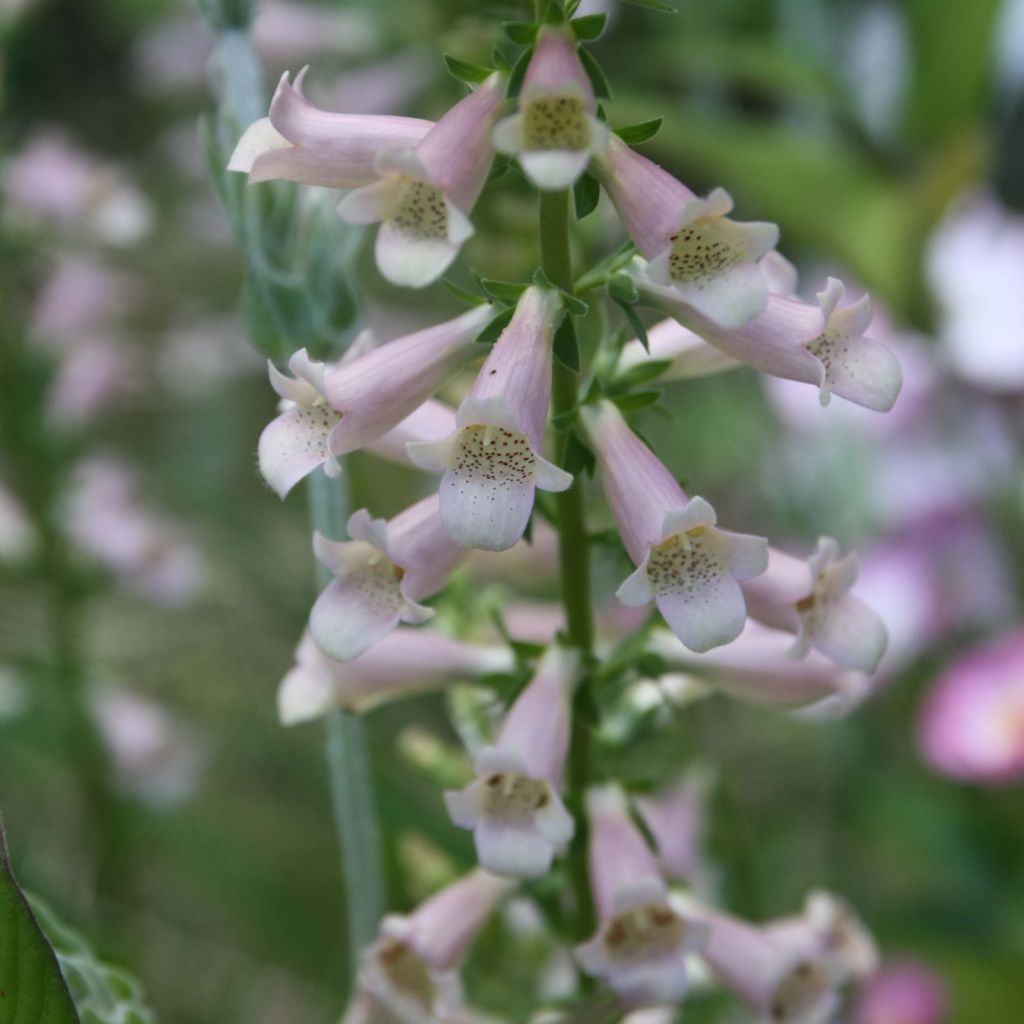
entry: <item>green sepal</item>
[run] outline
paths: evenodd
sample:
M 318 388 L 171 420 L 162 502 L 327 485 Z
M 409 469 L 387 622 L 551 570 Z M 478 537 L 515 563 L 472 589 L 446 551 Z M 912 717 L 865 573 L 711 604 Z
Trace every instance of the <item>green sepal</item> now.
M 459 81 L 469 84 L 478 84 L 484 81 L 493 73 L 493 69 L 461 60 L 448 54 L 444 54 L 443 58 L 448 72 Z
M 662 116 L 653 119 L 631 125 L 613 129 L 614 133 L 627 145 L 636 146 L 648 141 L 657 135 L 663 122 Z
M 601 186 L 597 179 L 589 173 L 584 173 L 576 182 L 573 187 L 575 212 L 577 220 L 581 220 L 588 216 L 597 207 L 600 197 Z
M 504 22 L 501 27 L 510 41 L 523 46 L 532 46 L 537 36 L 538 26 L 531 22 Z
M 474 343 L 485 344 L 492 344 L 497 340 L 508 325 L 514 314 L 514 307 L 510 306 L 498 313 L 481 331 L 474 339 Z
M 580 353 L 573 320 L 569 317 L 565 317 L 555 334 L 553 344 L 553 355 L 562 365 L 576 373 L 580 370 Z
M 596 98 L 610 98 L 612 94 L 609 84 L 599 64 L 589 51 L 585 49 L 579 49 L 578 53 L 582 64 L 592 84 Z
M 607 21 L 607 13 L 586 15 L 571 21 L 570 25 L 578 41 L 591 41 L 597 39 L 602 33 Z

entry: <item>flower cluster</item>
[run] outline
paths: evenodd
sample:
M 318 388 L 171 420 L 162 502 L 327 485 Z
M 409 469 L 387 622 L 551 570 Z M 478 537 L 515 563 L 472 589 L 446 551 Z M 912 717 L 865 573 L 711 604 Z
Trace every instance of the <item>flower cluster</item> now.
M 562 193 L 585 179 L 605 191 L 631 243 L 587 276 L 621 304 L 649 306 L 671 317 L 635 341 L 603 339 L 612 357 L 586 371 L 552 413 L 553 374 L 570 373 L 561 344 L 587 310 L 570 282 L 539 273 L 528 283 L 488 288 L 467 313 L 384 343 L 362 336 L 338 363 L 317 361 L 300 349 L 283 370 L 268 367 L 281 410 L 259 438 L 259 466 L 268 483 L 282 497 L 314 470 L 337 475 L 342 457 L 361 448 L 436 475 L 436 490 L 386 521 L 361 508 L 348 518 L 346 541 L 314 535 L 314 555 L 332 577 L 312 607 L 306 632 L 279 694 L 282 720 L 296 723 L 337 707 L 359 710 L 415 692 L 523 669 L 521 651 L 423 625 L 436 614 L 430 603 L 464 563 L 471 574 L 476 552 L 517 549 L 545 519 L 554 520 L 564 552 L 589 542 L 540 491 L 574 495 L 587 486 L 579 461 L 595 467 L 624 551 L 635 567 L 614 590 L 619 612 L 597 592 L 600 637 L 595 649 L 572 622 L 547 613 L 543 647 L 485 743 L 472 751 L 473 780 L 443 795 L 453 825 L 472 831 L 479 867 L 405 916 L 384 919 L 378 942 L 364 953 L 359 992 L 348 1020 L 465 1020 L 456 970 L 473 936 L 518 882 L 546 876 L 570 846 L 584 850 L 590 894 L 574 892 L 578 919 L 587 921 L 587 899 L 597 908 L 593 935 L 574 950 L 581 971 L 605 982 L 624 1008 L 674 1005 L 686 995 L 694 961 L 765 1020 L 811 1024 L 835 1013 L 843 986 L 873 969 L 871 938 L 839 899 L 818 892 L 798 917 L 754 925 L 697 898 L 695 859 L 685 853 L 693 815 L 677 792 L 641 797 L 566 772 L 584 694 L 612 676 L 628 685 L 654 673 L 667 691 L 674 683 L 816 714 L 845 712 L 867 697 L 888 637 L 880 617 L 854 593 L 858 561 L 827 536 L 803 559 L 770 545 L 766 538 L 722 528 L 711 501 L 684 488 L 629 421 L 630 381 L 700 376 L 744 365 L 816 388 L 824 405 L 834 394 L 872 410 L 889 410 L 900 388 L 900 367 L 889 350 L 865 335 L 872 315 L 868 298 L 844 303 L 844 286 L 831 277 L 813 304 L 794 298 L 795 275 L 778 254 L 776 225 L 732 220 L 733 199 L 721 188 L 699 197 L 609 129 L 572 20 L 533 26 L 520 73 L 481 68 L 474 89 L 437 121 L 320 111 L 302 95 L 304 74 L 281 80 L 266 117 L 246 130 L 229 164 L 256 183 L 276 178 L 347 191 L 336 209 L 349 224 L 378 224 L 374 253 L 378 270 L 391 283 L 419 289 L 441 279 L 475 231 L 471 218 L 496 154 L 516 159 L 526 179 L 543 194 Z M 486 351 L 457 408 L 437 396 Z M 646 625 L 631 611 L 653 603 L 660 619 Z M 618 653 L 631 642 L 638 657 L 624 663 Z

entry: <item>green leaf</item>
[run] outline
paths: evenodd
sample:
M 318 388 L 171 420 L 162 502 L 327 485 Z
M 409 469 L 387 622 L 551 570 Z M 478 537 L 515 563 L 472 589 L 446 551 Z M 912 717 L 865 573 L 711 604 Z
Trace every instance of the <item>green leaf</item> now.
M 603 32 L 607 19 L 607 13 L 600 13 L 581 17 L 569 23 L 578 41 L 591 41 L 597 39 Z
M 600 197 L 600 184 L 597 179 L 588 173 L 584 173 L 576 182 L 573 189 L 575 210 L 577 220 L 582 220 L 592 212 L 598 204 Z
M 640 342 L 645 350 L 649 352 L 649 344 L 646 329 L 642 321 L 636 312 L 634 306 L 631 304 L 619 302 L 620 307 L 636 337 Z
M 632 366 L 619 375 L 613 378 L 612 384 L 616 390 L 627 390 L 660 376 L 663 372 L 671 366 L 672 361 L 668 359 L 652 359 Z
M 512 70 L 512 63 L 498 46 L 493 46 L 491 55 L 492 63 L 495 69 L 507 74 Z
M 514 307 L 508 307 L 497 314 L 481 331 L 474 340 L 474 343 L 489 344 L 495 342 L 510 322 L 514 313 Z
M 489 184 L 502 178 L 509 170 L 513 162 L 512 157 L 506 154 L 495 153 L 492 162 L 487 179 L 486 183 Z
M 477 84 L 485 80 L 493 73 L 493 69 L 461 60 L 445 53 L 443 58 L 448 72 L 456 79 L 468 84 Z
M 663 122 L 662 116 L 632 125 L 614 129 L 615 134 L 628 145 L 633 146 L 641 144 L 653 138 L 659 131 Z
M 6 1024 L 80 1024 L 70 993 L 62 975 L 55 955 L 14 877 L 7 853 L 2 823 L 0 823 L 0 1018 Z
M 596 97 L 601 98 L 611 98 L 611 90 L 603 71 L 597 61 L 587 49 L 579 49 L 578 53 L 583 67 L 591 81 Z
M 526 283 L 504 281 L 495 279 L 482 278 L 478 278 L 478 283 L 488 297 L 499 302 L 516 303 L 528 286 Z
M 536 38 L 538 27 L 536 24 L 527 22 L 507 22 L 502 25 L 503 31 L 509 40 L 519 45 L 528 46 L 532 46 Z
M 623 2 L 636 6 L 645 8 L 663 13 L 668 13 L 673 14 L 678 12 L 678 9 L 667 3 L 662 0 L 625 0 Z
M 516 61 L 509 76 L 507 91 L 508 98 L 514 98 L 518 96 L 528 67 L 533 54 L 533 47 L 526 48 Z
M 611 401 L 624 413 L 636 412 L 647 408 L 655 404 L 661 397 L 663 393 L 661 390 L 647 390 L 615 395 L 611 396 Z
M 441 284 L 449 290 L 455 297 L 469 305 L 478 305 L 483 304 L 486 300 L 480 295 L 460 286 L 448 278 L 442 278 Z
M 578 373 L 580 368 L 580 354 L 574 324 L 570 317 L 565 317 L 555 334 L 553 345 L 553 353 L 555 358 L 570 370 Z

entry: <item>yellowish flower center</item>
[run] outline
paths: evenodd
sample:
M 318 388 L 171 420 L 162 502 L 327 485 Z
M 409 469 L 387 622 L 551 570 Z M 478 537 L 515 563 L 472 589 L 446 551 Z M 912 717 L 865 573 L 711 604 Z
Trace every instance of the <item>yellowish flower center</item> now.
M 526 151 L 566 150 L 583 151 L 590 143 L 590 135 L 583 98 L 568 96 L 537 97 L 525 103 L 523 111 L 523 132 Z

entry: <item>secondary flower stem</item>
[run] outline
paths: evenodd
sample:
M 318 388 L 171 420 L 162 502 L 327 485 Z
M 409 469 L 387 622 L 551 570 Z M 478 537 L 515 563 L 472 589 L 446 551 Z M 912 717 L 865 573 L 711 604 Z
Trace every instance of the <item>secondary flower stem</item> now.
M 361 951 L 373 941 L 385 906 L 381 841 L 374 798 L 365 718 L 337 709 L 327 719 L 327 754 L 332 807 L 341 855 L 351 976 L 355 977 Z M 348 497 L 343 477 L 331 479 L 319 470 L 310 480 L 311 517 L 314 528 L 330 538 L 347 519 Z M 327 583 L 330 573 L 318 565 L 319 585 Z
M 593 651 L 593 618 L 591 602 L 589 541 L 585 522 L 582 486 L 578 480 L 570 489 L 555 495 L 558 524 L 561 593 L 565 610 L 568 638 L 579 650 L 585 662 Z M 577 907 L 577 931 L 580 938 L 590 934 L 594 926 L 594 912 L 587 870 L 587 829 L 582 811 L 584 795 L 590 779 L 590 730 L 581 711 L 588 683 L 585 679 L 576 696 L 568 770 L 568 802 L 577 817 L 577 829 L 570 849 L 569 858 Z M 539 220 L 542 269 L 552 283 L 571 294 L 573 287 L 569 232 L 570 191 L 540 193 Z M 556 359 L 553 366 L 552 411 L 555 416 L 572 410 L 576 404 L 578 387 L 577 374 Z M 565 433 L 559 436 L 558 463 L 562 464 L 570 434 Z

